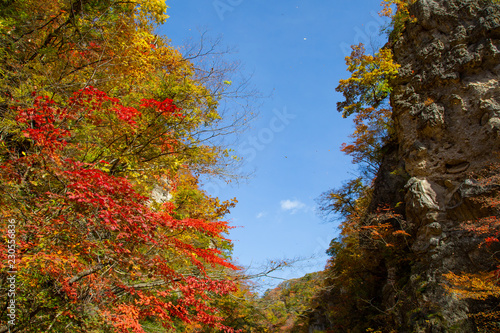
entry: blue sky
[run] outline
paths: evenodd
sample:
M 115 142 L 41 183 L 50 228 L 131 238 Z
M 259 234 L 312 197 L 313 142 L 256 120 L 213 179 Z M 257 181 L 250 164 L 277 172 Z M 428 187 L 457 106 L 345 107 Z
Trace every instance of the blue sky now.
M 234 242 L 234 258 L 241 265 L 257 268 L 268 260 L 299 257 L 316 257 L 302 262 L 294 268 L 278 272 L 274 275 L 284 278 L 296 278 L 310 272 L 323 269 L 327 258 L 324 253 L 330 240 L 338 234 L 337 224 L 323 222 L 316 212 L 316 198 L 324 192 L 340 185 L 356 173 L 356 167 L 339 150 L 341 143 L 347 141 L 352 128 L 351 120 L 342 118 L 336 110 L 336 102 L 341 101 L 341 95 L 334 92 L 339 80 L 348 77 L 344 59 L 349 53 L 349 45 L 361 42 L 379 47 L 382 39 L 378 34 L 385 20 L 377 16 L 380 0 L 346 0 L 342 1 L 306 0 L 167 0 L 169 19 L 159 32 L 171 39 L 173 45 L 182 45 L 187 38 L 198 38 L 200 29 L 213 37 L 222 36 L 223 43 L 236 49 L 235 57 L 243 64 L 245 74 L 252 75 L 251 84 L 268 97 L 258 102 L 258 119 L 252 122 L 250 129 L 238 137 L 238 142 L 234 148 L 243 161 L 246 170 L 254 170 L 253 178 L 237 186 L 218 183 L 207 184 L 207 191 L 224 199 L 235 197 L 240 201 L 228 218 L 237 228 L 232 231 L 230 237 Z

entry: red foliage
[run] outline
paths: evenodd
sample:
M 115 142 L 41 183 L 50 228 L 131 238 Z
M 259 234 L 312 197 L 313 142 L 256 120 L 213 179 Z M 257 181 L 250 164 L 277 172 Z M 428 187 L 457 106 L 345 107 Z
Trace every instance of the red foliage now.
M 91 298 L 100 313 L 120 332 L 144 332 L 139 322 L 152 317 L 167 327 L 174 317 L 186 322 L 196 322 L 228 331 L 232 330 L 223 326 L 215 308 L 210 305 L 210 295 L 223 295 L 235 290 L 233 281 L 209 277 L 206 269 L 207 265 L 237 269 L 216 249 L 204 247 L 199 240 L 205 238 L 227 240 L 221 235 L 230 228 L 227 222 L 188 218 L 180 220 L 173 218 L 175 207 L 167 202 L 160 208 L 152 209 L 147 196 L 138 192 L 128 178 L 115 176 L 98 167 L 109 162 L 86 163 L 76 160 L 67 152 L 79 144 L 71 141 L 74 126 L 82 117 L 91 119 L 93 124 L 101 123 L 100 113 L 105 104 L 113 111 L 121 127 L 135 126 L 142 113 L 134 108 L 121 105 L 119 100 L 89 86 L 76 93 L 64 107 L 46 97 L 36 97 L 31 108 L 17 108 L 17 122 L 24 127 L 22 134 L 34 144 L 20 156 L 12 154 L 10 159 L 3 162 L 0 169 L 0 181 L 11 186 L 13 201 L 9 214 L 18 220 L 19 273 L 27 285 L 32 285 L 35 291 L 41 288 L 40 276 L 56 285 L 54 298 L 64 294 L 71 304 L 82 304 Z M 162 115 L 181 117 L 180 109 L 168 101 L 143 100 L 140 108 L 155 108 Z M 64 315 L 68 318 L 77 317 L 79 313 L 68 310 Z M 0 244 L 1 256 L 7 253 L 3 240 Z M 118 297 L 124 294 L 130 295 L 126 298 Z M 19 312 L 24 307 L 19 303 Z

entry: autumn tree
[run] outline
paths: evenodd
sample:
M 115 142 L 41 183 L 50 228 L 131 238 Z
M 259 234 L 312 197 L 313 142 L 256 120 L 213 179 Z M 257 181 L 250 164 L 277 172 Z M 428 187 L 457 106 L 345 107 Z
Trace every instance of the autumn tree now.
M 265 320 L 264 309 L 261 304 L 261 300 L 259 294 L 253 290 L 254 286 L 245 279 L 241 280 L 239 278 L 243 277 L 239 272 L 231 274 L 235 280 L 237 291 L 227 294 L 213 297 L 213 304 L 220 312 L 222 318 L 223 316 L 223 324 L 238 331 L 252 333 L 260 333 L 269 332 Z M 203 326 L 198 323 L 185 324 L 177 331 L 204 333 L 216 333 L 221 331 L 217 328 Z
M 344 118 L 354 115 L 355 130 L 350 136 L 354 141 L 350 144 L 344 143 L 341 148 L 343 152 L 353 157 L 353 163 L 362 164 L 373 177 L 378 170 L 383 154 L 383 147 L 391 137 L 393 130 L 391 109 L 387 102 L 391 90 L 390 81 L 397 73 L 398 65 L 393 62 L 391 49 L 383 48 L 373 55 L 366 54 L 363 44 L 352 46 L 353 50 L 350 56 L 346 57 L 347 70 L 351 73 L 351 78 L 340 80 L 336 91 L 341 92 L 345 100 L 337 103 L 337 109 Z
M 392 20 L 389 28 L 387 31 L 391 39 L 392 38 L 399 38 L 406 24 L 413 22 L 415 22 L 415 18 L 410 15 L 409 10 L 409 6 L 417 0 L 383 0 L 381 4 L 382 8 L 380 15 L 388 17 Z
M 167 18 L 165 2 L 156 0 L 118 1 L 25 1 L 3 1 L 0 5 L 0 115 L 0 207 L 3 231 L 7 229 L 7 221 L 16 221 L 17 319 L 15 326 L 7 325 L 4 306 L 1 331 L 92 331 L 143 332 L 149 329 L 172 329 L 189 323 L 229 331 L 214 300 L 237 291 L 236 284 L 228 272 L 237 269 L 230 261 L 231 242 L 225 236 L 231 226 L 221 220 L 236 201 L 223 202 L 207 195 L 198 185 L 199 175 L 224 175 L 230 155 L 225 147 L 217 146 L 211 138 L 227 134 L 244 123 L 242 114 L 237 116 L 238 121 L 224 122 L 218 107 L 225 96 L 220 94 L 222 76 L 210 77 L 212 83 L 202 80 L 195 65 L 169 44 L 166 38 L 155 34 L 153 30 Z M 3 235 L 0 243 L 2 262 L 6 262 L 8 238 Z M 8 269 L 4 266 L 0 272 L 2 293 L 6 290 Z
M 138 131 L 142 118 L 148 118 L 146 109 L 154 110 L 159 118 L 181 117 L 181 111 L 168 101 L 154 103 L 150 100 L 144 102 L 139 109 L 122 106 L 118 100 L 92 88 L 87 88 L 76 93 L 66 106 L 61 106 L 46 97 L 37 97 L 32 109 L 17 108 L 20 140 L 23 136 L 25 144 L 22 153 L 5 147 L 2 168 L 2 214 L 18 221 L 18 282 L 22 291 L 18 306 L 19 324 L 14 328 L 45 331 L 60 326 L 88 329 L 100 318 L 108 325 L 119 331 L 142 331 L 141 322 L 155 320 L 167 326 L 175 318 L 211 325 L 217 325 L 216 310 L 206 305 L 206 300 L 210 293 L 226 293 L 234 289 L 232 283 L 220 277 L 212 278 L 207 272 L 206 265 L 233 268 L 221 250 L 209 244 L 228 241 L 221 235 L 229 230 L 226 222 L 217 221 L 228 209 L 213 202 L 212 212 L 194 214 L 187 211 L 179 217 L 173 202 L 152 202 L 145 195 L 136 170 L 115 175 L 112 163 L 105 160 L 85 161 L 89 153 L 85 148 L 100 145 L 77 140 L 80 127 L 99 127 L 106 130 L 109 121 L 123 132 L 132 136 L 147 133 Z M 160 152 L 171 152 L 172 136 L 165 132 L 161 137 L 151 141 L 141 150 L 156 149 Z M 141 159 L 140 155 L 130 161 L 130 168 L 140 168 L 150 163 L 150 159 Z M 24 305 L 21 299 L 32 300 Z
M 339 218 L 344 219 L 350 219 L 362 216 L 367 206 L 366 202 L 369 198 L 369 188 L 363 183 L 363 178 L 359 177 L 346 182 L 342 187 L 336 189 L 332 189 L 322 194 L 318 199 L 319 211 L 323 218 L 327 220 Z
M 351 78 L 340 80 L 339 86 L 335 89 L 343 94 L 345 100 L 337 103 L 337 109 L 344 118 L 354 115 L 355 131 L 349 136 L 355 140 L 349 144 L 342 144 L 341 151 L 353 157 L 353 163 L 361 165 L 362 175 L 348 182 L 340 188 L 324 192 L 318 200 L 321 214 L 328 219 L 337 214 L 347 221 L 360 220 L 365 213 L 371 198 L 371 184 L 381 164 L 384 152 L 383 148 L 391 139 L 393 134 L 392 113 L 387 101 L 391 90 L 390 81 L 396 74 L 399 66 L 393 62 L 391 50 L 383 48 L 374 55 L 367 55 L 362 44 L 361 44 L 352 46 L 353 52 L 346 59 L 347 71 L 351 73 Z
M 264 322 L 269 332 L 307 332 L 309 328 L 305 324 L 305 319 L 313 309 L 314 305 L 312 301 L 313 297 L 321 288 L 324 277 L 322 272 L 313 272 L 299 278 L 287 280 L 281 283 L 276 287 L 270 290 L 267 290 L 259 302 L 261 305 L 265 318 Z
M 150 98 L 159 101 L 171 99 L 175 105 L 182 108 L 185 116 L 174 130 L 199 147 L 200 151 L 187 150 L 179 153 L 198 163 L 192 163 L 191 167 L 200 173 L 227 174 L 226 167 L 232 160 L 226 147 L 216 146 L 221 142 L 214 140 L 239 130 L 250 118 L 251 108 L 243 109 L 239 112 L 223 112 L 221 106 L 228 96 L 226 92 L 232 91 L 231 98 L 240 98 L 241 105 L 249 99 L 245 87 L 231 90 L 233 86 L 239 86 L 236 79 L 237 67 L 217 63 L 212 67 L 215 74 L 202 74 L 203 70 L 170 45 L 166 37 L 157 35 L 153 32 L 167 17 L 165 13 L 166 5 L 163 1 L 140 0 L 130 2 L 108 1 L 55 1 L 44 4 L 28 1 L 2 4 L 2 39 L 0 55 L 4 56 L 3 76 L 0 85 L 0 107 L 8 114 L 8 106 L 14 101 L 30 104 L 31 91 L 35 90 L 41 95 L 47 95 L 57 102 L 69 99 L 75 91 L 90 85 L 114 97 L 121 97 L 125 103 Z M 197 55 L 196 60 L 211 59 L 214 54 L 205 52 Z M 230 80 L 230 76 L 235 76 L 233 85 L 224 84 Z
M 389 100 L 392 89 L 391 85 L 398 72 L 399 65 L 394 62 L 389 44 L 371 54 L 367 53 L 363 45 L 352 45 L 353 52 L 346 59 L 347 70 L 350 74 L 349 78 L 340 80 L 336 91 L 342 93 L 344 99 L 337 103 L 337 109 L 344 118 L 353 117 L 354 131 L 350 136 L 352 142 L 343 144 L 340 150 L 352 157 L 354 164 L 360 166 L 360 175 L 339 187 L 323 193 L 318 200 L 321 214 L 328 220 L 335 219 L 340 221 L 340 236 L 332 241 L 327 252 L 331 257 L 325 270 L 325 283 L 316 297 L 332 327 L 336 331 L 364 330 L 390 326 L 390 309 L 385 309 L 382 305 L 382 288 L 387 278 L 389 266 L 403 266 L 409 246 L 409 235 L 404 217 L 395 212 L 397 208 L 384 205 L 376 207 L 372 205 L 374 185 L 387 148 L 394 142 L 392 111 Z M 393 18 L 392 27 L 396 27 L 401 21 L 398 15 L 404 10 L 409 2 L 403 1 L 382 1 L 383 14 Z M 394 285 L 392 292 L 399 292 Z M 393 5 L 397 5 L 395 14 Z

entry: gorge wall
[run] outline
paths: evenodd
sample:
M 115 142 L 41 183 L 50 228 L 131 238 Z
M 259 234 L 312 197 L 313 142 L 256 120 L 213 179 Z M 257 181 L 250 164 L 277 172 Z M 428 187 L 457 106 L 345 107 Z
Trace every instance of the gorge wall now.
M 398 208 L 405 230 L 410 234 L 404 260 L 394 260 L 364 249 L 364 255 L 379 261 L 375 275 L 379 285 L 372 288 L 370 299 L 360 300 L 361 308 L 366 309 L 369 302 L 375 318 L 386 326 L 384 332 L 480 332 L 472 314 L 498 307 L 498 299 L 480 302 L 461 299 L 445 288 L 447 281 L 442 275 L 449 272 L 460 273 L 473 273 L 495 269 L 497 263 L 488 252 L 480 248 L 481 238 L 462 227 L 464 222 L 478 219 L 493 213 L 473 199 L 498 192 L 499 185 L 482 186 L 470 176 L 499 161 L 500 142 L 500 3 L 490 0 L 415 0 L 409 7 L 410 18 L 402 30 L 393 32 L 388 45 L 393 51 L 395 62 L 401 65 L 397 76 L 391 83 L 393 90 L 390 97 L 395 129 L 394 138 L 388 147 L 376 179 L 368 215 L 384 204 Z M 367 327 L 377 329 L 375 325 L 355 323 L 349 327 L 331 329 L 335 321 L 333 311 L 318 310 L 309 317 L 309 332 L 366 332 Z M 330 299 L 337 307 L 340 303 L 332 299 L 342 297 L 342 289 L 336 292 L 328 291 L 323 299 Z
M 391 98 L 398 146 L 398 153 L 409 179 L 404 188 L 406 209 L 405 216 L 414 238 L 411 249 L 415 256 L 406 290 L 399 318 L 413 332 L 475 332 L 473 325 L 467 318 L 467 313 L 477 311 L 472 305 L 444 291 L 442 274 L 449 272 L 474 272 L 490 269 L 492 264 L 487 253 L 478 249 L 478 240 L 459 227 L 460 223 L 482 217 L 486 212 L 471 199 L 494 189 L 477 186 L 469 177 L 470 173 L 478 172 L 498 160 L 500 142 L 500 6 L 489 1 L 469 0 L 418 0 L 409 8 L 416 21 L 408 24 L 400 36 L 393 41 L 394 60 L 401 65 Z

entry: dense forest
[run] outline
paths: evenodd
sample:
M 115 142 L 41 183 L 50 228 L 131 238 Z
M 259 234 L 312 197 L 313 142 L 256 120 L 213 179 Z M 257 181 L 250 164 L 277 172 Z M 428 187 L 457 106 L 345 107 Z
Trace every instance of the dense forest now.
M 340 236 L 332 240 L 327 251 L 330 258 L 324 270 L 286 281 L 260 295 L 251 280 L 289 264 L 284 261 L 273 262 L 262 272 L 251 276 L 233 262 L 227 215 L 238 202 L 210 196 L 199 183 L 204 176 L 231 180 L 239 177 L 236 166 L 239 160 L 221 138 L 241 132 L 253 117 L 251 108 L 228 110 L 220 106 L 229 99 L 249 99 L 256 95 L 242 82 L 231 81 L 235 66 L 220 61 L 203 66 L 204 52 L 186 58 L 165 36 L 157 35 L 157 28 L 167 20 L 165 0 L 62 0 L 58 1 L 2 0 L 0 4 L 0 250 L 0 332 L 500 332 L 499 239 L 499 191 L 498 152 L 500 148 L 500 5 L 491 0 L 383 0 L 380 14 L 392 20 L 382 33 L 388 38 L 381 49 L 368 52 L 363 44 L 353 45 L 351 55 L 346 58 L 347 73 L 336 89 L 343 97 L 336 109 L 355 130 L 340 148 L 356 164 L 360 173 L 339 187 L 318 195 L 319 213 L 327 220 L 340 220 Z

